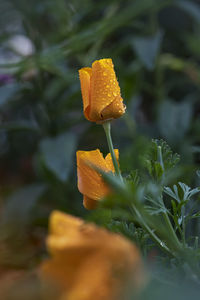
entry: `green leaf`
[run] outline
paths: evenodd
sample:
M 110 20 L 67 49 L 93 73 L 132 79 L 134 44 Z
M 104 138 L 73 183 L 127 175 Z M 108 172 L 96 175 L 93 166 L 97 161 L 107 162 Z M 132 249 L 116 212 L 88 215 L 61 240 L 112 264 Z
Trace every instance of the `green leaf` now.
M 192 215 L 187 217 L 189 219 L 199 218 L 200 216 L 200 212 L 198 212 Z
M 158 178 L 161 178 L 163 174 L 163 170 L 161 165 L 160 162 L 155 162 L 154 167 L 155 172 L 155 176 Z
M 164 187 L 164 192 L 168 195 L 174 199 L 175 199 L 179 204 L 181 200 L 180 200 L 177 190 L 177 186 L 175 185 L 173 186 L 174 190 L 173 192 L 172 189 L 168 187 Z
M 126 181 L 132 185 L 134 187 L 139 185 L 140 181 L 140 177 L 138 173 L 138 172 L 137 168 L 136 170 L 131 171 L 129 175 L 126 177 Z
M 159 52 L 162 39 L 163 35 L 162 32 L 158 31 L 155 35 L 151 36 L 144 37 L 140 37 L 134 38 L 132 44 L 135 51 L 137 55 L 141 61 L 148 70 L 153 70 L 155 66 L 156 58 Z
M 190 198 L 194 196 L 195 195 L 200 192 L 200 188 L 196 188 L 192 189 L 187 185 L 185 183 L 179 182 L 179 190 L 177 186 L 178 185 L 173 185 L 173 191 L 172 189 L 168 187 L 164 187 L 164 192 L 167 194 L 179 203 L 184 203 L 190 200 Z
M 173 192 L 171 188 L 167 187 L 164 187 L 164 192 L 168 195 L 174 199 L 178 202 L 180 202 L 179 196 L 174 192 Z
M 73 165 L 73 161 L 74 151 L 76 147 L 77 139 L 73 134 L 69 133 L 65 133 L 53 138 L 46 138 L 42 140 L 39 146 L 41 152 L 43 156 L 46 167 L 56 175 L 61 181 L 65 181 L 67 180 Z
M 151 141 L 154 143 L 155 147 L 154 149 L 158 152 L 156 149 L 156 147 L 160 146 L 161 148 L 163 163 L 165 171 L 172 168 L 179 162 L 180 158 L 179 154 L 175 153 L 173 153 L 171 149 L 167 143 L 163 140 L 162 139 L 160 140 L 155 139 Z
M 180 2 L 180 0 L 176 2 L 176 5 L 186 12 L 188 14 L 192 16 L 195 20 L 195 21 L 199 23 L 200 21 L 200 6 L 196 3 L 190 0 L 190 1 L 185 0 L 181 0 Z
M 161 140 L 155 140 L 157 139 L 153 140 L 146 159 L 146 166 L 148 170 L 150 175 L 155 179 L 161 179 L 163 174 L 163 172 L 165 172 L 169 170 L 175 166 L 178 163 L 179 159 L 179 155 L 175 152 L 174 155 L 172 151 L 165 141 Z
M 92 211 L 87 218 L 88 221 L 90 221 L 94 222 L 99 225 L 103 225 L 107 224 L 111 221 L 112 217 L 112 210 L 110 209 L 99 208 L 97 209 Z

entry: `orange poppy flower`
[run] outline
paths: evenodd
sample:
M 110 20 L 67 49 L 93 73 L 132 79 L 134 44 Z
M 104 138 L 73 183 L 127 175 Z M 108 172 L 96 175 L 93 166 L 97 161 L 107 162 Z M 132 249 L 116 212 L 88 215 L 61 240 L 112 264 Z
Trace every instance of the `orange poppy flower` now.
M 83 194 L 83 203 L 86 209 L 92 209 L 96 208 L 99 200 L 104 197 L 110 193 L 110 189 L 109 188 L 102 178 L 103 177 L 88 164 L 94 165 L 99 168 L 106 172 L 115 172 L 110 152 L 105 159 L 99 149 L 91 151 L 77 151 L 76 156 L 77 154 L 77 165 L 78 187 L 79 191 Z M 115 149 L 115 153 L 117 160 L 119 156 L 119 153 L 117 149 Z
M 56 287 L 58 293 L 57 300 L 89 300 L 93 299 L 100 300 L 108 300 L 125 299 L 122 295 L 129 284 L 136 291 L 143 281 L 143 269 L 140 254 L 136 246 L 122 236 L 97 227 L 93 224 L 86 223 L 80 219 L 54 210 L 50 217 L 50 232 L 47 241 L 47 247 L 51 257 L 42 264 L 39 271 L 41 281 L 45 283 L 43 291 L 45 296 L 45 285 L 48 294 L 48 282 Z
M 124 114 L 125 110 L 125 105 L 123 104 L 123 100 L 120 93 L 120 89 L 115 73 L 113 64 L 111 59 L 101 59 L 94 62 L 93 61 L 92 68 L 88 68 L 88 67 L 80 69 L 79 73 L 83 103 L 84 114 L 86 118 L 90 121 L 95 122 L 99 122 L 104 121 L 110 119 L 115 119 L 119 117 Z

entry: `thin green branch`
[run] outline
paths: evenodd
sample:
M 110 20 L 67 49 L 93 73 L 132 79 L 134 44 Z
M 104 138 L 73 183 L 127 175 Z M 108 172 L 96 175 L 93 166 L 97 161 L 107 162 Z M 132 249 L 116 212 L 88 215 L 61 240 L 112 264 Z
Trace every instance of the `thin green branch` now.
M 158 246 L 162 250 L 168 254 L 168 255 L 173 256 L 173 254 L 170 250 L 165 244 L 153 231 L 144 220 L 140 213 L 134 205 L 133 204 L 132 208 L 138 219 L 141 226 L 142 227 L 148 232 L 152 239 Z
M 116 175 L 119 177 L 122 182 L 123 182 L 123 178 L 122 178 L 120 170 L 116 157 L 113 146 L 111 135 L 111 126 L 109 121 L 104 123 L 103 122 L 103 126 L 106 136 L 109 149 L 109 151 L 110 151 L 113 163 Z

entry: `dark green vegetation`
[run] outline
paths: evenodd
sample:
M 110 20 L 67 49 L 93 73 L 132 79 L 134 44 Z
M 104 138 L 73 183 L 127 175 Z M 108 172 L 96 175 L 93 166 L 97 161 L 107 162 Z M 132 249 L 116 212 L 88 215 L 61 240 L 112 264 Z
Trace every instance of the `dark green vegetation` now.
M 0 229 L 0 264 L 4 267 L 30 268 L 38 264 L 45 252 L 44 241 L 49 213 L 55 208 L 96 222 L 114 231 L 118 231 L 137 242 L 143 253 L 150 271 L 151 282 L 145 291 L 142 299 L 185 299 L 194 296 L 197 300 L 200 284 L 199 244 L 200 224 L 199 220 L 200 210 L 198 188 L 200 184 L 200 73 L 199 65 L 200 55 L 200 6 L 198 0 L 132 0 L 128 1 L 56 0 L 1 0 L 0 5 L 1 16 L 0 21 L 0 191 L 1 208 Z M 77 70 L 84 66 L 90 66 L 93 60 L 108 57 L 113 59 L 127 111 L 123 118 L 113 122 L 112 128 L 114 145 L 120 150 L 120 166 L 127 183 L 127 188 L 122 187 L 110 177 L 106 178 L 116 190 L 116 195 L 109 199 L 95 212 L 87 212 L 82 206 L 82 195 L 77 191 L 75 150 L 92 150 L 100 147 L 104 154 L 108 152 L 106 141 L 102 127 L 88 122 L 83 115 L 79 81 Z M 22 50 L 13 45 L 13 36 L 21 34 L 27 37 L 33 48 L 25 53 L 25 46 L 18 38 L 17 45 L 22 45 Z

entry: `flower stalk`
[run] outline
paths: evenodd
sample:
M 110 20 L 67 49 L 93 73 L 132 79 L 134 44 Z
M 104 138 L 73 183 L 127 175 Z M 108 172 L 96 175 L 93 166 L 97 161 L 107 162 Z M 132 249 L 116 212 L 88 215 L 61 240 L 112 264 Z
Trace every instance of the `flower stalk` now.
M 121 173 L 116 157 L 113 146 L 111 134 L 111 126 L 110 121 L 108 121 L 103 123 L 103 126 L 106 136 L 109 149 L 109 151 L 110 151 L 113 163 L 116 175 L 119 177 L 122 182 L 123 182 L 123 179 Z

